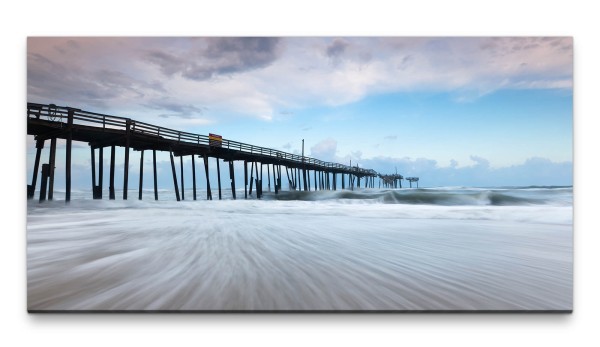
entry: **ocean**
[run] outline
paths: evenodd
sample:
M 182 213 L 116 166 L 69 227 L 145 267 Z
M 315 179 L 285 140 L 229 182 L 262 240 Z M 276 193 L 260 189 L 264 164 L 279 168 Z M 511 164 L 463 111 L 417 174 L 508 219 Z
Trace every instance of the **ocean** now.
M 104 191 L 104 200 L 92 200 L 89 191 L 73 191 L 71 203 L 66 204 L 60 191 L 55 192 L 55 201 L 28 200 L 27 209 L 27 262 L 28 310 L 207 311 L 374 311 L 573 310 L 573 187 L 523 187 L 479 188 L 447 187 L 412 189 L 366 189 L 308 192 L 264 192 L 263 200 L 245 199 L 243 189 L 237 191 L 238 201 L 225 189 L 222 201 L 213 189 L 213 201 L 206 201 L 206 191 L 198 191 L 198 201 L 192 201 L 192 190 L 185 190 L 185 201 L 176 202 L 173 191 L 159 190 L 159 201 L 154 201 L 152 191 L 144 191 L 144 200 L 138 200 L 136 189 L 129 192 L 129 200 L 120 200 L 122 192 L 117 191 L 117 200 L 107 200 L 108 192 Z

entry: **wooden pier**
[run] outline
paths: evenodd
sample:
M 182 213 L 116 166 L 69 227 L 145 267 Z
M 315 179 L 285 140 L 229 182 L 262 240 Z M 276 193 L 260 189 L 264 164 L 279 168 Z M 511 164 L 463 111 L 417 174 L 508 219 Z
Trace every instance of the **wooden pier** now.
M 123 200 L 128 199 L 129 168 L 131 164 L 129 158 L 130 150 L 140 151 L 139 190 L 138 199 L 142 199 L 144 151 L 152 151 L 154 194 L 154 199 L 158 201 L 156 158 L 156 151 L 169 152 L 175 196 L 178 201 L 184 199 L 183 156 L 190 156 L 192 165 L 192 183 L 193 199 L 197 200 L 195 157 L 202 159 L 205 173 L 208 201 L 213 199 L 209 174 L 209 158 L 216 158 L 218 198 L 222 198 L 220 160 L 228 163 L 229 174 L 232 197 L 236 200 L 234 161 L 243 161 L 244 173 L 244 199 L 253 194 L 253 184 L 257 199 L 263 195 L 263 172 L 267 172 L 267 187 L 271 191 L 271 172 L 274 192 L 278 194 L 282 188 L 283 170 L 291 190 L 337 190 L 339 177 L 342 189 L 353 189 L 360 186 L 360 180 L 364 177 L 365 187 L 375 188 L 375 178 L 379 176 L 377 171 L 334 163 L 272 149 L 224 139 L 215 134 L 202 135 L 179 131 L 125 118 L 84 111 L 79 109 L 48 104 L 27 103 L 27 133 L 34 136 L 36 143 L 36 153 L 31 184 L 27 188 L 27 195 L 30 199 L 34 197 L 42 151 L 48 139 L 50 143 L 50 154 L 47 163 L 42 163 L 40 189 L 40 201 L 53 199 L 54 175 L 57 139 L 66 139 L 65 176 L 65 201 L 71 201 L 71 162 L 73 141 L 86 142 L 90 147 L 92 178 L 92 195 L 94 199 L 103 199 L 104 149 L 110 148 L 109 183 L 109 199 L 115 199 L 115 147 L 121 147 L 125 149 L 123 188 Z M 175 158 L 179 157 L 181 183 L 177 181 Z M 96 151 L 98 155 L 98 169 L 96 169 Z M 313 184 L 309 179 L 313 171 Z
M 393 189 L 402 188 L 402 182 L 401 182 L 404 177 L 402 175 L 396 174 L 385 175 L 379 174 L 380 181 L 380 185 L 379 187 L 380 189 L 383 183 L 383 188 L 391 188 Z

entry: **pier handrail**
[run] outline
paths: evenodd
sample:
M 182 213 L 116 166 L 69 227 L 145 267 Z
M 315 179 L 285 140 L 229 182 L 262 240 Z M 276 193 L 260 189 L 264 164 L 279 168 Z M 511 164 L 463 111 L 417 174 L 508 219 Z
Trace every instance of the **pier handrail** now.
M 130 118 L 102 114 L 64 106 L 57 106 L 53 104 L 42 104 L 27 102 L 27 117 L 34 119 L 42 119 L 56 123 L 57 128 L 65 127 L 68 123 L 70 113 L 72 117 L 72 124 L 97 126 L 101 125 L 103 129 L 117 129 L 126 130 L 129 123 L 131 133 L 154 136 L 158 139 L 172 140 L 181 143 L 200 146 L 211 146 L 209 136 L 180 131 L 134 120 Z M 222 139 L 221 148 L 228 149 L 280 159 L 287 160 L 301 164 L 308 164 L 320 167 L 354 172 L 359 175 L 368 176 L 375 176 L 379 173 L 374 170 L 348 166 L 343 164 L 328 162 L 313 158 L 285 152 L 269 148 L 257 146 L 227 139 Z

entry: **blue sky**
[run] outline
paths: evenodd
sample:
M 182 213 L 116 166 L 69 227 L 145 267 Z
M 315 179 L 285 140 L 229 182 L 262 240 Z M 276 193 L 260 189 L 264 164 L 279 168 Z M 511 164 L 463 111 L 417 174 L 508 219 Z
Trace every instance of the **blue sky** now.
M 304 138 L 306 155 L 325 160 L 355 164 L 384 173 L 397 171 L 406 176 L 420 176 L 422 186 L 571 185 L 573 144 L 572 85 L 573 62 L 572 39 L 551 37 L 485 38 L 320 37 L 304 38 L 74 38 L 28 38 L 28 101 L 73 106 L 87 110 L 132 118 L 163 126 L 202 134 L 217 133 L 228 139 L 299 153 Z M 74 156 L 74 186 L 84 189 L 90 184 L 88 144 L 78 144 Z M 33 167 L 34 140 L 28 135 L 28 178 Z M 166 188 L 172 184 L 170 175 L 162 174 L 160 184 Z M 134 174 L 129 186 L 136 186 L 138 180 Z M 134 152 L 132 170 L 138 165 Z M 167 155 L 158 157 L 166 165 Z

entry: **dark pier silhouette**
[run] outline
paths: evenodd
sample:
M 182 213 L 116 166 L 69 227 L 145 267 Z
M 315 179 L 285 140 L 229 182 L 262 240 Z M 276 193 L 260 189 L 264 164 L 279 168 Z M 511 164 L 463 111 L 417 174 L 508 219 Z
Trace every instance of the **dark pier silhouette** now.
M 341 179 L 341 189 L 360 188 L 360 180 L 364 177 L 364 187 L 375 188 L 375 177 L 383 177 L 373 170 L 323 161 L 312 158 L 225 139 L 216 134 L 202 135 L 179 131 L 125 118 L 85 111 L 75 108 L 47 104 L 27 103 L 27 133 L 34 136 L 36 143 L 36 153 L 31 184 L 27 188 L 27 195 L 30 199 L 34 197 L 42 151 L 48 139 L 50 143 L 49 163 L 42 163 L 40 186 L 40 201 L 53 199 L 54 176 L 57 138 L 66 140 L 65 165 L 65 201 L 71 201 L 71 162 L 73 141 L 86 142 L 90 148 L 92 177 L 92 195 L 94 199 L 103 199 L 104 149 L 110 148 L 109 183 L 109 199 L 115 199 L 115 147 L 125 148 L 123 184 L 123 199 L 128 199 L 130 150 L 140 151 L 139 190 L 138 199 L 142 199 L 144 151 L 152 151 L 154 199 L 158 201 L 156 158 L 156 151 L 169 152 L 175 196 L 178 201 L 185 199 L 184 192 L 183 157 L 190 156 L 192 165 L 192 199 L 197 200 L 195 157 L 201 159 L 204 166 L 208 201 L 213 199 L 209 174 L 209 158 L 216 158 L 218 198 L 222 199 L 222 190 L 220 170 L 220 160 L 227 162 L 233 199 L 236 199 L 234 161 L 242 161 L 244 169 L 244 199 L 253 194 L 253 188 L 258 199 L 263 195 L 263 175 L 266 170 L 267 187 L 271 192 L 271 172 L 274 192 L 278 194 L 282 188 L 282 179 L 287 178 L 289 190 L 337 190 Z M 177 179 L 175 157 L 180 159 L 180 183 Z M 98 167 L 96 170 L 96 152 L 98 157 Z M 313 171 L 313 184 L 309 179 Z
M 407 177 L 406 180 L 408 180 L 410 185 L 410 188 L 412 188 L 412 182 L 416 182 L 417 186 L 418 189 L 418 184 L 419 178 L 417 177 Z
M 404 177 L 401 175 L 397 174 L 383 175 L 379 174 L 380 181 L 380 185 L 379 187 L 380 189 L 382 185 L 382 183 L 384 188 L 394 188 L 392 189 L 402 188 L 402 182 L 401 182 Z

